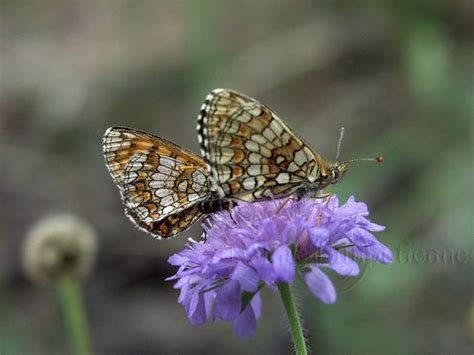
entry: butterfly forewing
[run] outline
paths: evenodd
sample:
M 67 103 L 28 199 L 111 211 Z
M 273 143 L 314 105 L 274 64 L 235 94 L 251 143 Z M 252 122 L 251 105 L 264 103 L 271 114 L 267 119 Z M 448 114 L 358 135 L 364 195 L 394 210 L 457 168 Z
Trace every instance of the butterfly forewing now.
M 282 196 L 291 194 L 307 180 L 315 179 L 318 173 L 320 157 L 309 148 L 271 109 L 255 100 L 237 92 L 225 89 L 216 89 L 207 96 L 198 118 L 198 133 L 202 154 L 208 162 L 212 173 L 227 194 L 240 199 L 249 201 L 274 196 Z
M 124 170 L 133 155 L 139 153 L 146 153 L 153 151 L 162 156 L 168 156 L 183 162 L 187 162 L 192 165 L 205 167 L 205 162 L 198 156 L 164 139 L 139 130 L 123 127 L 111 127 L 106 132 L 103 139 L 103 147 L 106 164 L 113 178 L 117 185 L 121 186 L 123 179 Z
M 106 164 L 121 193 L 122 198 L 126 208 L 126 214 L 139 228 L 148 232 L 157 237 L 168 238 L 187 228 L 202 216 L 196 204 L 210 199 L 212 195 L 206 163 L 198 156 L 176 145 L 161 138 L 137 130 L 121 127 L 112 127 L 105 133 L 103 146 Z

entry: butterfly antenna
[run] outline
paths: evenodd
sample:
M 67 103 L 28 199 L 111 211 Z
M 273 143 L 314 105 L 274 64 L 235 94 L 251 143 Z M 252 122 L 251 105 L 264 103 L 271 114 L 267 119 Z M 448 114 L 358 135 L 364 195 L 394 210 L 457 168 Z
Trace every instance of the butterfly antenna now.
M 345 129 L 344 127 L 341 127 L 339 140 L 338 143 L 336 156 L 335 160 L 337 161 L 338 157 L 339 158 L 341 146 L 344 135 Z
M 365 161 L 371 161 L 381 163 L 384 161 L 384 157 L 382 156 L 378 156 L 380 157 L 372 158 L 362 158 L 347 160 L 342 162 L 341 164 L 349 164 L 354 162 Z

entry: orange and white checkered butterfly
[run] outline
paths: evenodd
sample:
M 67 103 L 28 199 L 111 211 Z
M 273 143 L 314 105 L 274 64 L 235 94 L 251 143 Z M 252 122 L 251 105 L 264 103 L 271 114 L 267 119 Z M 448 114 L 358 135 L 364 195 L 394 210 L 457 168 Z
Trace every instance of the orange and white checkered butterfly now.
M 339 163 L 326 161 L 298 136 L 268 107 L 253 99 L 235 91 L 226 89 L 215 89 L 207 96 L 199 114 L 197 129 L 202 154 L 208 163 L 212 174 L 226 195 L 242 200 L 251 201 L 275 197 L 282 197 L 295 194 L 299 197 L 316 195 L 328 185 L 337 183 L 347 169 L 347 165 L 354 160 Z M 382 161 L 382 157 L 372 159 L 356 159 Z
M 138 228 L 158 238 L 168 238 L 188 228 L 204 214 L 230 208 L 231 202 L 224 198 L 222 190 L 213 181 L 202 158 L 162 138 L 134 129 L 122 127 L 111 127 L 106 132 L 103 139 L 103 150 L 107 167 L 120 192 L 125 208 L 125 213 Z

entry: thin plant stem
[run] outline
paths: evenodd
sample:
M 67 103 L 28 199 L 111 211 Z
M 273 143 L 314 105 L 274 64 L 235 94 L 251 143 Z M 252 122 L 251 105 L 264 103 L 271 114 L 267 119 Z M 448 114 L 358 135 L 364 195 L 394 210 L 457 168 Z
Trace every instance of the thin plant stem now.
M 64 319 L 72 344 L 75 355 L 92 355 L 90 345 L 88 327 L 82 296 L 81 287 L 78 280 L 69 276 L 63 276 L 58 282 L 58 292 L 61 303 L 62 311 Z
M 295 349 L 296 355 L 307 355 L 307 351 L 306 344 L 300 319 L 294 299 L 290 287 L 288 283 L 279 283 L 278 287 L 287 315 L 289 323 L 290 330 L 292 337 Z

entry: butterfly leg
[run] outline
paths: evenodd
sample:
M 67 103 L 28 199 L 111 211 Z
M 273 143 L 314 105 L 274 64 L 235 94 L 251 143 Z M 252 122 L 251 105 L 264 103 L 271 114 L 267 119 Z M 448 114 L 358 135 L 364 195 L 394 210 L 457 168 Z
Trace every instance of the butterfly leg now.
M 225 205 L 224 210 L 228 213 L 231 220 L 237 225 L 237 223 L 232 214 L 232 208 L 237 205 L 237 202 L 234 200 L 229 199 L 225 199 Z
M 313 198 L 318 199 L 327 199 L 328 202 L 333 195 L 332 193 L 327 193 L 325 194 L 317 195 L 313 196 Z
M 208 215 L 204 215 L 203 220 L 202 218 L 201 226 L 203 230 L 203 232 L 201 236 L 201 241 L 199 242 L 206 243 L 207 241 L 207 232 L 205 228 L 204 229 L 204 225 L 206 225 L 206 223 L 209 227 L 211 224 L 209 220 L 209 216 Z
M 323 205 L 325 206 L 323 207 L 327 207 L 327 206 L 330 200 L 333 195 L 334 194 L 328 193 L 327 194 L 323 194 L 318 196 L 314 196 L 315 199 L 324 199 Z M 323 213 L 323 212 L 321 211 L 318 216 L 317 219 L 317 224 L 318 226 L 321 222 L 321 220 Z
M 282 209 L 289 201 L 293 199 L 293 196 L 290 196 L 286 198 L 283 202 L 278 208 L 276 211 L 276 214 L 280 214 L 279 213 Z M 298 199 L 299 201 L 299 198 Z
M 229 208 L 227 211 L 231 220 L 237 225 L 237 223 L 232 214 L 231 210 Z

